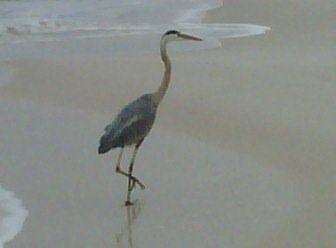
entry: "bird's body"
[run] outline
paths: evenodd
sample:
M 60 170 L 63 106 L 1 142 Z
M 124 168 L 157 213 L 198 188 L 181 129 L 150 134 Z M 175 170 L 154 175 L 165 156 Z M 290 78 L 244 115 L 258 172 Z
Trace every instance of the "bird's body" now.
M 184 34 L 174 30 L 170 30 L 163 34 L 160 41 L 160 46 L 161 58 L 164 64 L 165 68 L 164 74 L 159 89 L 153 93 L 144 94 L 124 107 L 119 113 L 113 121 L 113 122 L 105 127 L 105 132 L 100 139 L 98 150 L 98 154 L 105 153 L 114 148 L 121 147 L 116 167 L 116 172 L 128 177 L 128 189 L 126 205 L 131 205 L 130 196 L 131 192 L 137 183 L 142 189 L 144 186 L 137 178 L 132 175 L 133 167 L 137 151 L 142 142 L 152 128 L 156 115 L 157 109 L 167 90 L 170 81 L 171 73 L 171 63 L 166 48 L 169 41 L 188 40 L 201 41 L 201 39 L 199 38 Z M 128 172 L 121 170 L 120 165 L 122 155 L 124 146 L 134 145 L 135 147 L 132 158 L 130 163 Z
M 121 147 L 132 145 L 137 143 L 141 140 L 148 134 L 152 127 L 155 119 L 157 108 L 153 100 L 154 98 L 153 94 L 145 94 L 140 97 L 127 105 L 121 110 L 112 123 L 105 127 L 105 134 L 101 137 L 100 141 L 100 145 L 98 149 L 98 153 L 105 153 L 114 148 Z

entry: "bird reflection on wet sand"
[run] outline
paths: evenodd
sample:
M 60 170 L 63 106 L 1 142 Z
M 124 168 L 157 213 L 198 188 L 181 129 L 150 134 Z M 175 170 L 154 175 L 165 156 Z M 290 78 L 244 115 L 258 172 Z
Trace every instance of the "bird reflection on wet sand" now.
M 123 247 L 124 240 L 128 239 L 127 240 L 128 246 L 125 246 L 129 248 L 134 248 L 134 246 L 132 236 L 132 227 L 135 221 L 139 215 L 141 211 L 141 207 L 139 201 L 135 201 L 133 205 L 123 207 L 126 209 L 127 216 L 127 220 L 126 225 L 122 227 L 122 229 L 118 235 L 116 235 L 116 240 L 119 248 Z

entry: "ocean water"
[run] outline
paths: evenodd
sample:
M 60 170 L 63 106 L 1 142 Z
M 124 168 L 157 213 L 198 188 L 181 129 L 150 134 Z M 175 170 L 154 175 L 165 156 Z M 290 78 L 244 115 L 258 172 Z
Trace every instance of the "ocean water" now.
M 21 200 L 16 197 L 12 192 L 5 190 L 0 186 L 0 248 L 2 248 L 4 244 L 10 241 L 19 233 L 28 214 L 28 212 L 22 205 Z
M 6 49 L 17 55 L 27 50 L 36 50 L 31 44 L 42 43 L 42 51 L 48 42 L 63 42 L 62 47 L 66 54 L 75 51 L 78 45 L 86 44 L 86 47 L 79 52 L 87 51 L 98 41 L 102 54 L 111 53 L 118 51 L 150 51 L 158 45 L 147 41 L 156 40 L 158 36 L 168 29 L 178 29 L 205 38 L 205 42 L 195 48 L 197 49 L 220 46 L 221 39 L 262 34 L 269 29 L 268 27 L 249 24 L 227 24 L 221 23 L 203 24 L 202 20 L 207 10 L 222 6 L 222 1 L 218 0 L 163 0 L 159 1 L 153 0 L 101 0 L 97 1 L 89 0 L 0 0 L 0 52 L 5 56 L 11 56 Z M 111 47 L 111 38 L 116 41 Z M 12 46 L 19 43 L 25 43 L 20 46 Z

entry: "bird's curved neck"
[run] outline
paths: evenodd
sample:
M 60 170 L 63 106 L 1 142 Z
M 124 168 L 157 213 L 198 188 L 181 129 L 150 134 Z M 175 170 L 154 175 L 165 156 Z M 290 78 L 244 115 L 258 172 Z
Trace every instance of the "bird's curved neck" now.
M 164 64 L 165 68 L 164 74 L 162 79 L 161 84 L 158 90 L 154 93 L 154 97 L 156 105 L 159 105 L 163 98 L 166 92 L 170 81 L 171 75 L 171 63 L 167 53 L 167 39 L 166 39 L 163 37 L 160 42 L 160 46 L 161 58 Z

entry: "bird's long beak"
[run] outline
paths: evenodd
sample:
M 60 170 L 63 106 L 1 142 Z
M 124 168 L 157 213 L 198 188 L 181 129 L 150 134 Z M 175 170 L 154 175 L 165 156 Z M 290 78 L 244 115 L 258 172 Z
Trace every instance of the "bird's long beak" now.
M 189 35 L 180 33 L 179 36 L 184 39 L 188 40 L 199 41 L 203 41 L 203 39 Z

